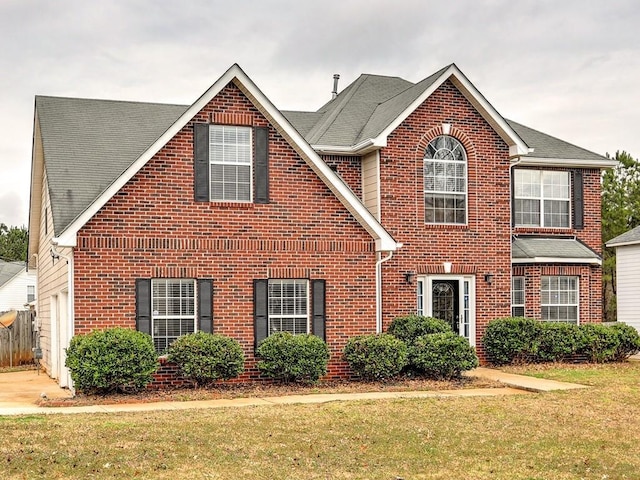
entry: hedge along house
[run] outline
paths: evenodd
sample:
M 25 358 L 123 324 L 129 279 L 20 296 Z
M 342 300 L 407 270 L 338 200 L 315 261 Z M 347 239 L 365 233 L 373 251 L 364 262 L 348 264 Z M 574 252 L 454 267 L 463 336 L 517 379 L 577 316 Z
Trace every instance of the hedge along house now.
M 349 336 L 384 331 L 395 316 L 415 312 L 444 318 L 483 353 L 480 338 L 489 320 L 522 312 L 535 318 L 580 322 L 601 321 L 599 173 L 613 161 L 502 118 L 454 64 L 415 84 L 399 78 L 363 75 L 316 112 L 280 112 L 236 64 L 191 106 L 44 97 L 36 97 L 30 217 L 30 260 L 39 276 L 38 314 L 46 369 L 64 386 L 71 384 L 64 366 L 64 349 L 72 335 L 117 325 L 148 331 L 160 353 L 179 335 L 197 330 L 218 332 L 239 340 L 248 358 L 245 379 L 256 377 L 254 347 L 275 330 L 317 334 L 327 341 L 331 350 L 330 376 L 349 375 L 339 355 Z

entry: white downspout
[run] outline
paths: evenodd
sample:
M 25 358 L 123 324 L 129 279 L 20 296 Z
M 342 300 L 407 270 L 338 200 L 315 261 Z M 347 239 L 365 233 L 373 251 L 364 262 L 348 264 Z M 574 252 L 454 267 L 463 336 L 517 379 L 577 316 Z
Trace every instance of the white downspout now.
M 52 257 L 57 258 L 64 258 L 67 262 L 67 283 L 68 287 L 67 302 L 67 337 L 65 341 L 67 345 L 74 333 L 74 292 L 73 269 L 73 255 L 66 255 L 61 253 L 56 250 L 57 242 L 55 238 L 51 240 L 52 245 L 51 250 Z M 68 370 L 64 365 L 60 365 L 61 373 L 63 368 L 67 378 L 67 386 L 75 395 L 75 389 Z
M 391 259 L 393 255 L 393 251 L 389 251 L 386 257 L 382 258 L 382 252 L 377 252 L 376 271 L 376 333 L 382 333 L 382 263 L 383 263 Z

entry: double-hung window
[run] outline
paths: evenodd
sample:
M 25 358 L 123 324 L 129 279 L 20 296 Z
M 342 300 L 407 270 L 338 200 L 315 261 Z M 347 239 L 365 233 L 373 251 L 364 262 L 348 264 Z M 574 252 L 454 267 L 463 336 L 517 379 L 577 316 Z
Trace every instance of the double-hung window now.
M 293 334 L 305 334 L 309 332 L 308 291 L 308 280 L 286 279 L 269 279 L 268 290 L 269 315 L 268 320 L 269 324 L 268 329 L 270 334 L 277 332 L 289 332 Z
M 35 286 L 33 285 L 28 285 L 27 288 L 27 303 L 30 303 L 34 301 L 35 299 Z
M 519 169 L 514 169 L 514 216 L 515 226 L 554 228 L 570 228 L 570 173 L 566 171 L 554 171 Z
M 182 335 L 195 332 L 196 326 L 195 295 L 195 279 L 153 279 L 151 283 L 152 297 L 151 331 L 156 351 L 161 352 L 165 351 L 173 341 Z
M 427 147 L 424 158 L 424 186 L 425 220 L 426 224 L 467 224 L 467 160 L 466 153 L 461 143 L 451 136 L 439 136 L 431 141 Z
M 211 201 L 235 201 L 250 202 L 252 198 L 252 129 L 248 127 L 221 125 L 210 125 L 209 130 L 210 193 Z
M 578 276 L 541 276 L 541 319 L 548 321 L 577 323 L 578 319 L 578 308 L 579 304 L 578 289 Z
M 512 276 L 512 287 L 511 294 L 512 298 L 511 302 L 512 310 L 512 317 L 525 317 L 525 276 Z

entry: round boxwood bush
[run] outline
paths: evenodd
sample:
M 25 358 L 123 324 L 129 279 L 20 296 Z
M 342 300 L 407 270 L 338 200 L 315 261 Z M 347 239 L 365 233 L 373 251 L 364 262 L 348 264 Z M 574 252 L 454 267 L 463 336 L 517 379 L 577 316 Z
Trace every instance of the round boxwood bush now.
M 539 322 L 539 334 L 537 344 L 536 360 L 543 362 L 555 362 L 562 361 L 572 356 L 580 349 L 584 342 L 583 335 L 579 327 L 575 324 L 560 322 Z
M 616 322 L 608 326 L 617 333 L 619 341 L 619 345 L 614 356 L 615 361 L 625 361 L 629 356 L 637 354 L 640 350 L 640 335 L 636 329 L 624 323 Z
M 213 334 L 202 332 L 197 332 L 179 337 L 171 344 L 168 350 L 168 360 L 178 366 L 180 373 L 200 386 L 206 385 L 221 379 L 225 380 L 236 377 L 244 371 L 244 355 L 240 344 L 234 339 L 218 334 Z
M 134 392 L 143 388 L 152 381 L 153 373 L 158 369 L 158 361 L 151 337 L 147 334 L 129 329 L 117 327 L 98 331 L 94 331 L 86 335 L 79 335 L 72 337 L 69 347 L 66 351 L 66 360 L 65 364 L 69 369 L 75 388 L 79 391 L 89 394 L 100 394 L 116 392 L 123 393 Z
M 597 363 L 609 362 L 615 360 L 619 348 L 621 343 L 617 330 L 602 324 L 596 324 L 589 323 L 579 326 L 584 338 L 583 346 L 580 348 L 579 353 L 586 355 L 589 361 Z
M 489 359 L 493 363 L 499 365 L 529 361 L 534 360 L 537 354 L 540 326 L 540 322 L 535 320 L 521 317 L 507 317 L 494 320 L 489 323 L 485 332 L 482 340 Z
M 451 332 L 451 326 L 445 321 L 440 319 L 412 314 L 395 318 L 390 325 L 387 332 L 402 340 L 409 345 L 413 343 L 418 337 L 429 334 Z
M 407 346 L 403 341 L 388 333 L 363 335 L 350 338 L 344 348 L 343 357 L 355 375 L 368 380 L 382 380 L 398 375 L 407 364 Z
M 256 351 L 259 361 L 257 366 L 263 376 L 286 382 L 311 383 L 317 382 L 319 378 L 326 374 L 329 357 L 329 351 L 325 342 L 317 336 L 309 334 L 294 335 L 288 332 L 279 332 L 269 336 L 261 342 Z
M 479 361 L 474 348 L 470 346 L 467 339 L 452 332 L 445 332 L 426 335 L 419 337 L 408 348 L 409 363 L 415 372 L 434 379 L 446 379 L 459 378 L 462 372 L 478 367 Z

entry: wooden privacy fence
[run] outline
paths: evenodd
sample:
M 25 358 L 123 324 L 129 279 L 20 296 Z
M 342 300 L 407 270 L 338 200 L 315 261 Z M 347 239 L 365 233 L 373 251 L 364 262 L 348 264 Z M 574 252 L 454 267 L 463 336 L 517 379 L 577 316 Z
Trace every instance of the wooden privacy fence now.
M 4 328 L 0 326 L 0 367 L 16 366 L 33 362 L 34 357 L 33 350 L 35 344 L 31 312 L 27 311 L 19 311 L 16 319 L 10 328 Z

